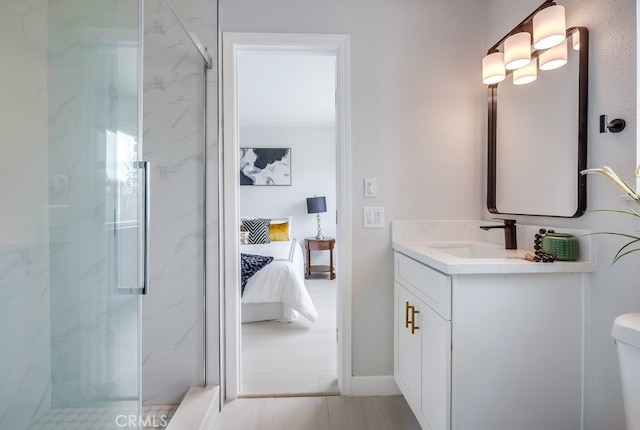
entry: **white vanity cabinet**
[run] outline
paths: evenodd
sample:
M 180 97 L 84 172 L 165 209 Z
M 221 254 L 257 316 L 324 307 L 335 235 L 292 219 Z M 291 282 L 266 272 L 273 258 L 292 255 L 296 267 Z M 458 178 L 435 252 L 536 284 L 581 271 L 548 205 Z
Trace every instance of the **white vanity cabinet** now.
M 394 305 L 394 378 L 424 430 L 531 430 L 550 429 L 577 430 L 581 428 L 582 400 L 583 274 L 568 272 L 544 273 L 505 273 L 445 274 L 397 251 L 393 254 L 395 263 Z
M 394 371 L 396 381 L 424 429 L 448 429 L 450 424 L 450 405 L 451 323 L 450 318 L 451 278 L 413 260 L 401 254 L 396 253 L 395 266 L 395 286 L 394 291 L 395 301 L 395 367 Z

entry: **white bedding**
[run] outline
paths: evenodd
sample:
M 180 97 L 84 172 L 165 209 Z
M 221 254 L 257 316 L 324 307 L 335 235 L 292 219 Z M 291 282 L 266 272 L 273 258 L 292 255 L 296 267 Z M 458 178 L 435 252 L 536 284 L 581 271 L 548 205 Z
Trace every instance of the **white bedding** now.
M 315 322 L 317 315 L 317 311 L 304 284 L 304 259 L 302 249 L 299 243 L 295 239 L 291 241 L 282 241 L 266 244 L 240 245 L 241 253 L 273 256 L 274 260 L 260 270 L 248 280 L 241 300 L 242 304 L 275 303 L 280 302 L 284 304 L 286 309 L 281 319 L 285 321 L 296 321 L 299 313 L 309 320 Z

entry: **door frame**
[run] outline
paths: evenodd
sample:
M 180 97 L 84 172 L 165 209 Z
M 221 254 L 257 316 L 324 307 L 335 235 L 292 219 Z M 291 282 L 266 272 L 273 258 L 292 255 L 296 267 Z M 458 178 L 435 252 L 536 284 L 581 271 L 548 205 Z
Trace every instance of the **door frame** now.
M 352 383 L 352 361 L 351 254 L 351 179 L 350 174 L 351 158 L 350 99 L 350 39 L 348 35 L 308 34 L 247 33 L 222 32 L 221 82 L 222 168 L 221 177 L 220 242 L 220 302 L 221 306 L 220 325 L 220 378 L 222 398 L 228 400 L 237 399 L 241 389 L 241 351 L 239 234 L 240 204 L 239 185 L 238 97 L 237 87 L 238 54 L 243 51 L 283 51 L 313 53 L 330 53 L 336 56 L 336 98 L 337 210 L 336 245 L 338 249 L 336 271 L 338 286 L 337 315 L 338 331 L 338 384 L 341 395 L 350 396 Z

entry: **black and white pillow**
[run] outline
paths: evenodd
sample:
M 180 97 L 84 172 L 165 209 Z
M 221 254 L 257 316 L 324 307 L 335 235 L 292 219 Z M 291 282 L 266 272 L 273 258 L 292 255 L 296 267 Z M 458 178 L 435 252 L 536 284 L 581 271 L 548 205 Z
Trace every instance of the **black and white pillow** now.
M 249 279 L 256 273 L 274 260 L 274 257 L 251 254 L 247 254 L 241 253 L 241 296 L 242 296 L 247 283 Z
M 242 225 L 245 230 L 249 232 L 249 244 L 261 244 L 270 243 L 269 228 L 270 223 L 270 219 L 260 218 L 254 219 L 246 219 L 242 221 Z

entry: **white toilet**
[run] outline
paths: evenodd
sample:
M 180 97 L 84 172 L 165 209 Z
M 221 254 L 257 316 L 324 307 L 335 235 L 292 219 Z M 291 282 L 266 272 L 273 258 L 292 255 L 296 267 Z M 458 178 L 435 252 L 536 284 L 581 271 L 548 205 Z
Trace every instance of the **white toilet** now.
M 626 421 L 627 421 L 627 430 L 640 430 L 640 320 L 640 313 L 622 315 L 616 318 L 612 331 L 617 347 L 623 391 Z

